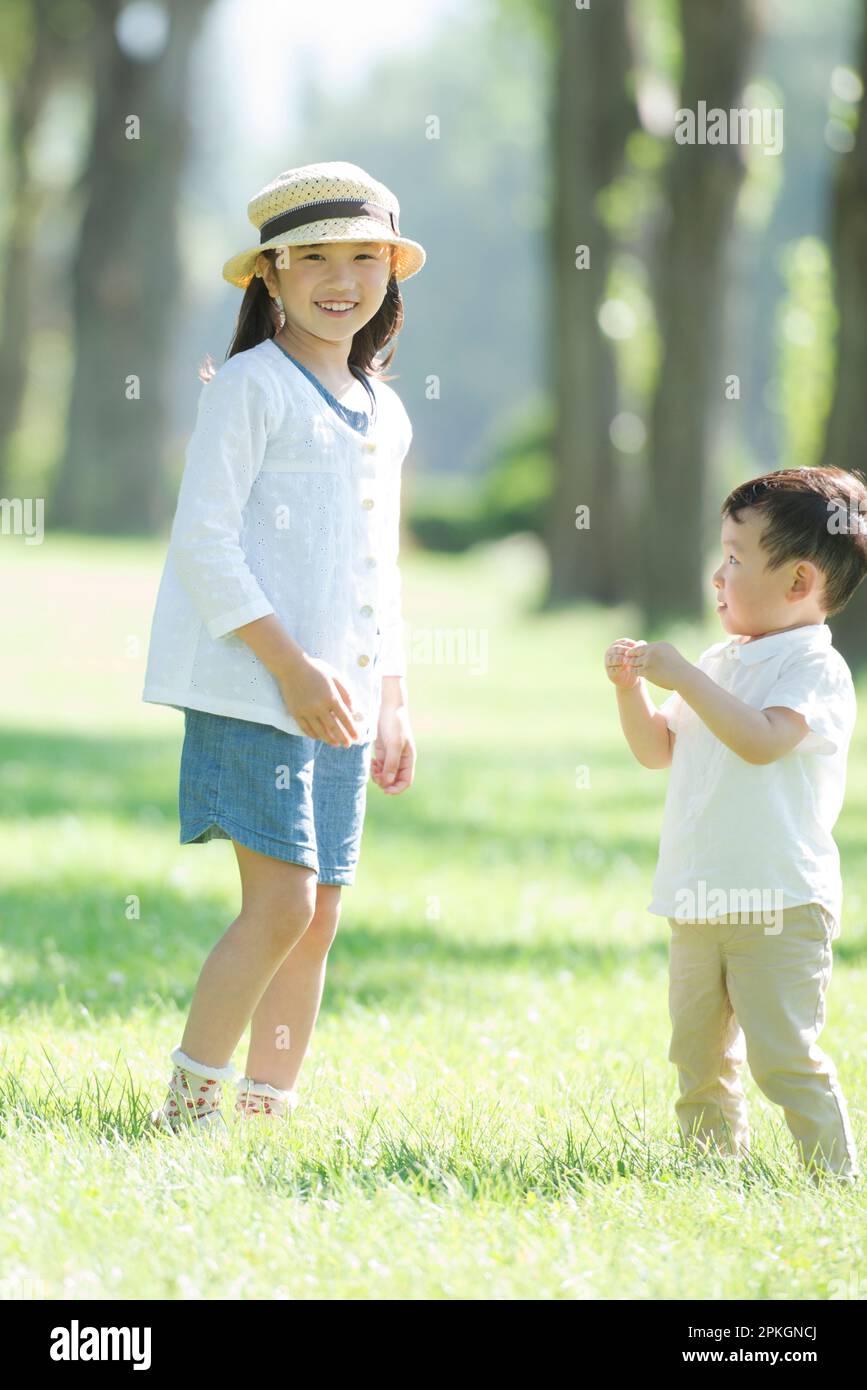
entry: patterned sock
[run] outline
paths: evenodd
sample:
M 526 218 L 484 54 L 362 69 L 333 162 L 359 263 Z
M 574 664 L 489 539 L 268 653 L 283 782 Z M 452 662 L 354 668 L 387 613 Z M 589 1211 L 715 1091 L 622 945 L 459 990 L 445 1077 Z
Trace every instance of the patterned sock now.
M 176 1131 L 189 1122 L 197 1122 L 219 1110 L 222 1098 L 222 1082 L 236 1079 L 237 1073 L 231 1065 L 221 1068 L 210 1067 L 189 1057 L 178 1046 L 171 1055 L 174 1068 L 166 1099 L 161 1110 L 153 1113 L 152 1118 L 158 1128 L 169 1128 Z
M 293 1112 L 299 1101 L 299 1094 L 292 1090 L 280 1090 L 267 1083 L 257 1082 L 245 1075 L 237 1083 L 236 1111 L 243 1115 L 263 1114 L 282 1118 Z

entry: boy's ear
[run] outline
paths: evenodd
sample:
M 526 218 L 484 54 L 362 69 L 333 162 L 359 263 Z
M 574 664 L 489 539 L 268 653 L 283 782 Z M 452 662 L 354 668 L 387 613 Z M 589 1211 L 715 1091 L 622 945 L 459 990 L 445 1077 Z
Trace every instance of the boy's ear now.
M 796 598 L 812 594 L 822 595 L 824 589 L 825 579 L 819 568 L 810 561 L 797 561 L 788 593 L 791 597 Z

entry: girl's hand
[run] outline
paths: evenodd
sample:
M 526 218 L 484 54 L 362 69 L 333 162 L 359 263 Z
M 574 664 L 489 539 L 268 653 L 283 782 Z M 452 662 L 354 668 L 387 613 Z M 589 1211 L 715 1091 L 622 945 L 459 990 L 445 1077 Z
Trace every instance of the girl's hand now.
M 408 711 L 403 706 L 392 709 L 383 708 L 380 713 L 377 736 L 371 766 L 371 775 L 379 787 L 388 794 L 400 794 L 412 784 L 416 759 L 416 749 L 410 727 Z
M 639 676 L 628 662 L 628 651 L 640 645 L 636 640 L 624 637 L 611 644 L 605 654 L 605 667 L 609 678 L 619 689 L 632 689 L 638 684 Z
M 673 644 L 663 641 L 648 643 L 635 643 L 625 658 L 629 666 L 636 674 L 636 679 L 644 676 L 661 688 L 673 690 L 686 669 L 690 665 Z
M 307 736 L 335 746 L 349 746 L 358 737 L 352 714 L 352 698 L 334 667 L 323 659 L 304 654 L 302 658 L 281 670 L 277 678 L 285 706 Z

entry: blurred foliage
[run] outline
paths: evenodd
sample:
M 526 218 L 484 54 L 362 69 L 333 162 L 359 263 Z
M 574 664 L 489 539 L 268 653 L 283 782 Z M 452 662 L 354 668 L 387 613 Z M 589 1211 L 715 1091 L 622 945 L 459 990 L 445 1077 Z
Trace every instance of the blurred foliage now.
M 661 348 L 652 299 L 648 266 L 635 255 L 625 252 L 615 257 L 608 282 L 607 295 L 600 312 L 600 328 L 611 340 L 616 354 L 620 389 L 624 407 L 644 411 L 649 405 L 658 369 Z
M 837 314 L 834 306 L 831 261 L 827 245 L 816 237 L 805 237 L 788 244 L 781 253 L 780 263 L 787 293 L 778 310 L 776 329 L 779 357 L 778 398 L 773 404 L 782 414 L 785 441 L 782 466 L 812 466 L 820 459 L 825 423 L 833 389 L 833 340 L 837 325 Z M 824 461 L 843 467 L 847 466 L 845 459 Z
M 479 542 L 501 538 L 517 532 L 532 532 L 542 537 L 544 510 L 553 489 L 554 476 L 552 453 L 553 413 L 549 403 L 538 399 L 504 422 L 487 455 L 488 463 L 482 475 L 470 479 L 462 474 L 414 477 L 407 509 L 409 526 L 420 543 L 432 549 L 458 553 Z

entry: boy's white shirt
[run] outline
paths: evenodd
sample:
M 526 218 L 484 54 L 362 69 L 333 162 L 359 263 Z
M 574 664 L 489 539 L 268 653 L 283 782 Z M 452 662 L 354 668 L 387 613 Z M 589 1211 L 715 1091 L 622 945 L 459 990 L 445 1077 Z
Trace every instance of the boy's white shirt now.
M 398 561 L 401 471 L 413 431 L 402 401 L 388 384 L 369 376 L 376 398 L 376 417 L 365 436 L 343 422 L 307 376 L 269 339 L 228 359 L 201 390 L 195 427 L 190 439 L 152 624 L 142 701 L 192 708 L 271 725 L 297 735 L 303 732 L 285 706 L 276 679 L 234 629 L 273 612 L 307 654 L 330 661 L 349 689 L 359 743 L 375 738 L 383 676 L 406 674 Z
M 830 628 L 825 623 L 802 626 L 747 642 L 741 637 L 715 643 L 704 652 L 696 665 L 720 686 L 756 709 L 782 706 L 802 713 L 810 729 L 796 748 L 769 764 L 751 765 L 716 737 L 676 691 L 659 707 L 676 736 L 667 791 L 650 913 L 687 919 L 686 904 L 705 902 L 706 908 L 693 914 L 700 920 L 726 915 L 714 902 L 729 902 L 728 913 L 762 910 L 761 903 L 784 908 L 817 901 L 831 911 L 839 934 L 843 896 L 839 852 L 831 832 L 843 805 L 848 750 L 856 720 L 856 699 L 851 673 L 841 654 L 833 647 Z

